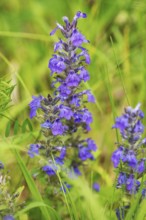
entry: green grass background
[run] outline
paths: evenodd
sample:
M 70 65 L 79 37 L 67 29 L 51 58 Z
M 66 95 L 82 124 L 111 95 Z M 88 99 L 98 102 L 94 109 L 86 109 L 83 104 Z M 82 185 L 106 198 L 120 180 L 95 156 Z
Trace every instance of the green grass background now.
M 142 110 L 146 113 L 146 28 L 146 4 L 145 0 L 117 0 L 113 1 L 105 0 L 32 0 L 20 1 L 22 0 L 0 0 L 0 76 L 10 80 L 12 85 L 16 85 L 12 95 L 12 107 L 5 111 L 0 117 L 0 158 L 9 168 L 16 167 L 12 170 L 13 180 L 12 188 L 14 189 L 16 185 L 28 185 L 33 196 L 36 192 L 31 191 L 32 181 L 31 176 L 24 176 L 28 174 L 28 170 L 32 165 L 25 154 L 30 143 L 33 143 L 39 132 L 39 123 L 34 118 L 30 123 L 29 116 L 29 109 L 28 104 L 31 100 L 31 96 L 41 94 L 46 95 L 52 92 L 50 85 L 51 81 L 50 72 L 48 68 L 48 62 L 53 53 L 53 43 L 57 40 L 60 35 L 58 31 L 53 37 L 49 36 L 50 31 L 55 28 L 55 22 L 63 23 L 61 19 L 66 14 L 71 20 L 77 11 L 81 11 L 87 13 L 87 19 L 79 19 L 79 28 L 90 42 L 87 47 L 91 56 L 91 63 L 87 70 L 90 72 L 90 82 L 84 86 L 90 88 L 96 97 L 96 104 L 88 105 L 93 115 L 94 121 L 92 124 L 92 129 L 89 135 L 96 141 L 99 149 L 94 163 L 90 163 L 89 167 L 93 171 L 88 174 L 89 179 L 97 180 L 101 186 L 100 199 L 92 194 L 85 185 L 83 194 L 88 191 L 88 200 L 92 197 L 92 210 L 95 217 L 91 216 L 89 218 L 97 220 L 101 214 L 96 216 L 95 212 L 98 206 L 102 213 L 111 208 L 109 204 L 112 200 L 113 190 L 112 186 L 115 176 L 110 158 L 113 151 L 116 147 L 115 143 L 117 139 L 115 131 L 111 129 L 114 122 L 114 118 L 122 112 L 124 107 L 128 105 L 135 106 L 138 102 L 142 102 Z M 39 206 L 43 209 L 46 209 L 38 191 L 35 200 L 40 203 L 34 205 Z M 20 163 L 21 159 L 19 153 L 12 150 L 14 149 L 21 150 L 24 164 Z M 107 219 L 114 219 L 114 213 L 113 216 Z M 27 214 L 22 217 L 27 219 Z M 23 176 L 26 182 L 20 178 Z M 82 219 L 86 219 L 84 213 Z M 101 220 L 105 219 L 104 214 Z M 30 197 L 27 195 L 22 195 L 25 197 Z M 146 117 L 144 121 L 146 126 Z M 83 208 L 85 211 L 86 204 Z

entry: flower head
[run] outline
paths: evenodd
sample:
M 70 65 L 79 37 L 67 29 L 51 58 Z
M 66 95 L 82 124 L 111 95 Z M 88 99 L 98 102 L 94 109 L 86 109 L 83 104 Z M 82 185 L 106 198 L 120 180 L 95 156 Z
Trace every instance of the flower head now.
M 40 154 L 44 159 L 51 162 L 41 168 L 44 172 L 50 176 L 54 176 L 58 168 L 63 170 L 66 165 L 65 163 L 67 158 L 69 158 L 69 168 L 71 175 L 69 176 L 81 176 L 80 167 L 87 159 L 93 160 L 94 158 L 91 151 L 96 151 L 97 149 L 95 142 L 89 138 L 82 140 L 79 132 L 86 133 L 90 130 L 90 125 L 93 120 L 91 112 L 86 107 L 86 102 L 95 102 L 95 99 L 90 90 L 83 90 L 84 83 L 88 81 L 90 77 L 86 67 L 90 62 L 90 57 L 87 49 L 82 46 L 83 43 L 89 43 L 85 36 L 81 33 L 77 26 L 77 23 L 80 18 L 87 18 L 86 14 L 79 11 L 75 15 L 71 23 L 65 15 L 63 18 L 64 25 L 57 23 L 55 29 L 49 34 L 52 35 L 59 29 L 64 38 L 56 42 L 54 46 L 54 53 L 49 61 L 48 66 L 51 72 L 51 76 L 53 77 L 52 84 L 54 91 L 53 95 L 46 98 L 40 97 L 33 100 L 30 105 L 31 107 L 31 116 L 36 116 L 37 109 L 40 108 L 42 113 L 39 118 L 41 121 L 41 128 L 42 134 L 46 137 L 38 144 L 31 145 L 28 153 L 30 157 L 34 157 L 36 154 Z M 52 163 L 52 155 L 54 159 L 55 164 Z

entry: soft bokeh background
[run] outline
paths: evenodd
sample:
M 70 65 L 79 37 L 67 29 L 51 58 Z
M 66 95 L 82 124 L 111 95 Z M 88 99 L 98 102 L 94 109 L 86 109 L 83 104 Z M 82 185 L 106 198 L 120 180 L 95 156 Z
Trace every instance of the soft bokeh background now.
M 79 27 L 82 32 L 90 42 L 88 49 L 91 56 L 91 64 L 88 68 L 91 77 L 89 83 L 84 86 L 91 89 L 96 98 L 96 104 L 89 105 L 89 109 L 92 111 L 94 119 L 92 126 L 92 130 L 89 135 L 96 141 L 99 149 L 97 159 L 94 164 L 94 172 L 96 172 L 101 184 L 112 185 L 112 178 L 114 178 L 113 169 L 110 158 L 112 152 L 116 147 L 116 133 L 111 128 L 114 122 L 114 117 L 123 111 L 124 106 L 131 105 L 134 107 L 138 102 L 142 102 L 142 109 L 146 114 L 146 43 L 146 4 L 145 0 L 128 0 L 124 1 L 120 0 L 111 1 L 107 0 L 40 0 L 27 0 L 23 1 L 19 0 L 0 0 L 0 76 L 4 76 L 11 81 L 12 84 L 16 84 L 12 97 L 13 105 L 5 114 L 6 117 L 1 117 L 0 128 L 0 133 L 4 134 L 9 118 L 21 125 L 25 119 L 29 118 L 29 109 L 28 104 L 31 100 L 31 96 L 41 94 L 45 95 L 52 93 L 50 85 L 51 80 L 48 65 L 48 61 L 51 57 L 53 53 L 53 43 L 57 40 L 60 35 L 58 31 L 53 37 L 49 36 L 50 31 L 55 28 L 55 21 L 62 23 L 61 17 L 65 15 L 72 19 L 77 11 L 81 11 L 87 13 L 87 19 L 79 19 Z M 23 143 L 21 138 L 21 148 L 26 149 L 31 140 L 25 137 Z M 34 120 L 30 122 L 34 130 L 39 131 L 39 124 Z M 13 158 L 5 154 L 3 161 L 13 163 Z M 145 123 L 146 126 L 146 119 L 144 119 Z

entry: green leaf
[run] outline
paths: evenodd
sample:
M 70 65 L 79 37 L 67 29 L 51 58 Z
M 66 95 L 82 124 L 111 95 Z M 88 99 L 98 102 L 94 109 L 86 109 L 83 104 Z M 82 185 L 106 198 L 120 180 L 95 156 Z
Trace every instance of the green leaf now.
M 11 125 L 11 121 L 8 121 L 5 132 L 5 137 L 11 136 L 10 135 Z
M 22 159 L 19 153 L 15 148 L 13 151 L 15 155 L 17 161 L 23 174 L 29 189 L 35 201 L 40 202 L 45 204 L 41 195 L 36 185 L 35 184 L 35 183 L 29 172 Z M 43 208 L 41 205 L 40 210 L 42 211 L 43 219 L 46 220 L 51 220 L 50 214 L 48 210 L 45 206 Z
M 28 130 L 32 132 L 33 130 L 33 128 L 29 119 L 25 119 L 22 125 L 22 133 L 25 133 L 27 131 L 27 127 L 30 129 Z
M 137 220 L 144 220 L 146 217 L 146 201 L 145 198 L 142 202 L 142 203 L 139 208 L 137 216 Z
M 17 135 L 19 127 L 19 124 L 18 120 L 16 120 L 14 126 L 14 135 Z
M 53 208 L 52 208 L 46 204 L 45 204 L 42 202 L 31 202 L 31 203 L 25 206 L 25 208 L 19 211 L 15 214 L 15 218 L 16 217 L 20 216 L 21 218 L 21 214 L 22 215 L 32 209 L 35 208 L 39 207 L 40 209 L 40 207 L 43 208 L 41 207 L 45 208 L 43 207 L 51 209 L 52 213 L 53 211 L 55 215 L 56 215 L 57 219 L 61 219 L 60 218 Z

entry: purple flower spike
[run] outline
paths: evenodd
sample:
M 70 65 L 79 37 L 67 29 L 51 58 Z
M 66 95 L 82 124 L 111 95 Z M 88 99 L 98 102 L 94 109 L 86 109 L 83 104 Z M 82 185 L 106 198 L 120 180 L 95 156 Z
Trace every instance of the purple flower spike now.
M 145 146 L 144 146 L 146 142 L 142 135 L 144 131 L 144 126 L 142 123 L 142 119 L 144 116 L 143 112 L 140 109 L 140 104 L 138 104 L 134 109 L 130 106 L 126 107 L 124 112 L 121 117 L 116 118 L 114 127 L 112 128 L 116 128 L 120 130 L 120 132 L 122 140 L 122 147 L 118 147 L 118 149 L 113 153 L 112 158 L 111 158 L 115 168 L 119 167 L 118 168 L 118 171 L 120 174 L 117 180 L 117 188 L 122 188 L 124 194 L 124 190 L 125 192 L 125 196 L 129 195 L 136 194 L 142 187 L 140 188 L 142 178 L 145 173 L 145 162 L 146 158 L 144 157 L 145 155 Z M 143 187 L 142 194 L 145 191 Z M 120 162 L 121 161 L 123 162 L 118 166 Z
M 88 17 L 85 13 L 78 11 L 71 22 L 69 20 L 65 15 L 63 18 L 63 25 L 56 23 L 57 27 L 49 34 L 52 35 L 59 29 L 63 37 L 56 42 L 54 46 L 54 53 L 49 61 L 48 65 L 52 78 L 51 85 L 53 89 L 53 95 L 49 95 L 45 98 L 36 99 L 31 104 L 31 117 L 36 116 L 36 112 L 38 108 L 41 108 L 41 114 L 38 116 L 41 121 L 41 131 L 44 138 L 38 142 L 40 147 L 37 145 L 32 145 L 28 153 L 32 157 L 39 153 L 42 158 L 42 161 L 52 161 L 52 154 L 57 166 L 54 166 L 53 162 L 42 167 L 43 171 L 50 176 L 55 175 L 57 168 L 62 171 L 66 171 L 71 170 L 70 177 L 76 177 L 81 175 L 80 168 L 83 163 L 87 160 L 94 160 L 92 152 L 97 150 L 95 142 L 89 138 L 82 140 L 81 134 L 87 134 L 90 129 L 90 124 L 93 122 L 92 115 L 86 107 L 86 102 L 95 102 L 95 99 L 89 90 L 83 90 L 84 83 L 90 79 L 89 73 L 86 69 L 86 67 L 90 62 L 90 57 L 87 49 L 82 46 L 83 43 L 90 43 L 77 27 L 78 19 Z M 68 160 L 70 163 L 65 164 Z

